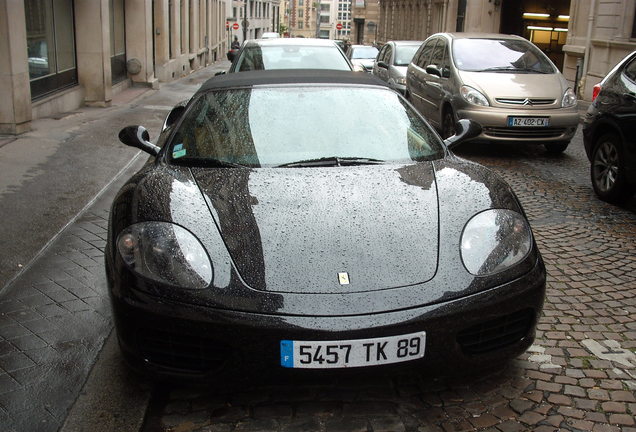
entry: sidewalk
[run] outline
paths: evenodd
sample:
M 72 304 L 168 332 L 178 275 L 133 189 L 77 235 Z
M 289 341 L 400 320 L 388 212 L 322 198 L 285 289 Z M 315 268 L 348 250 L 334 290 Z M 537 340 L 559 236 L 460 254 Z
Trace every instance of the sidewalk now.
M 146 157 L 144 153 L 134 151 L 120 170 L 64 229 L 60 232 L 0 291 L 0 430 L 5 431 L 56 431 L 61 427 L 78 396 L 112 327 L 103 262 L 109 207 L 115 194 L 123 182 L 144 164 Z M 174 82 L 163 85 L 159 91 L 142 92 L 135 87 L 120 96 L 121 103 L 97 113 L 92 108 L 80 109 L 64 119 L 66 128 L 80 131 L 100 123 L 107 130 L 111 119 L 129 116 L 130 111 L 147 118 L 147 126 L 160 124 L 170 106 L 196 91 L 200 84 L 219 70 L 227 69 L 227 62 L 221 62 Z M 63 182 L 67 172 L 46 164 L 51 158 L 42 160 L 39 166 L 49 183 Z M 12 157 L 13 145 L 19 138 L 1 147 L 3 157 Z M 34 130 L 51 119 L 35 120 Z M 85 125 L 91 114 L 90 126 Z M 145 407 L 138 407 L 143 414 Z M 50 143 L 55 147 L 61 143 Z

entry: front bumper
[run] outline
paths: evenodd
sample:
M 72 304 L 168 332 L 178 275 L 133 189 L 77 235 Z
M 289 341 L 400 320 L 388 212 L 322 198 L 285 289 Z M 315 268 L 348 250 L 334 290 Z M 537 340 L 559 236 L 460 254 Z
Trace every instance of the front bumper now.
M 132 290 L 122 297 L 111 296 L 116 328 L 122 352 L 131 365 L 151 375 L 197 379 L 238 376 L 266 369 L 288 375 L 312 372 L 281 368 L 280 363 L 280 340 L 338 340 L 370 338 L 406 334 L 424 330 L 427 334 L 426 353 L 423 359 L 399 364 L 364 368 L 370 370 L 416 367 L 451 370 L 473 366 L 481 367 L 511 358 L 522 352 L 533 342 L 536 322 L 542 308 L 545 292 L 545 269 L 540 258 L 533 269 L 521 278 L 476 294 L 444 303 L 379 314 L 335 317 L 286 316 L 230 311 L 176 303 Z M 328 370 L 329 373 L 340 373 L 344 370 Z
M 570 108 L 535 110 L 518 110 L 495 107 L 475 107 L 469 106 L 457 110 L 458 119 L 470 119 L 479 123 L 482 127 L 482 134 L 474 139 L 504 142 L 518 141 L 542 143 L 547 142 L 566 142 L 571 140 L 575 133 L 579 122 L 579 115 L 576 108 Z M 549 127 L 508 127 L 508 120 L 510 116 L 517 117 L 549 117 Z

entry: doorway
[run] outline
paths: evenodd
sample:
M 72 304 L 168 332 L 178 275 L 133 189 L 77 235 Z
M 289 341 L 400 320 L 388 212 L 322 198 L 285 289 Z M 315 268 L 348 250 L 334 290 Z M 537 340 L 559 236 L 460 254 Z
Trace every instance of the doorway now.
M 564 58 L 563 47 L 566 43 L 569 19 L 570 0 L 552 0 L 548 3 L 540 0 L 502 0 L 502 6 L 500 32 L 506 34 L 515 34 L 523 37 L 531 41 L 547 55 L 562 72 Z

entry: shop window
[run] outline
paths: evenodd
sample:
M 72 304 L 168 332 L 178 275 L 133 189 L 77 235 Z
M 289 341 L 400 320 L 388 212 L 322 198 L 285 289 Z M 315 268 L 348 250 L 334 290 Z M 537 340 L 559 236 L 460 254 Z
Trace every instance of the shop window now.
M 73 9 L 73 0 L 25 0 L 25 13 L 27 36 L 28 64 L 32 99 L 36 99 L 61 89 L 77 84 L 77 77 Z

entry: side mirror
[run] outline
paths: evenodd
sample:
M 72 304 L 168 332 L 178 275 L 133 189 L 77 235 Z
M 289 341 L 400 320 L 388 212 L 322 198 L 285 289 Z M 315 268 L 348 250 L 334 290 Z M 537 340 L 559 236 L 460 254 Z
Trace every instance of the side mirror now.
M 460 144 L 471 139 L 476 137 L 480 135 L 482 131 L 482 128 L 480 124 L 472 120 L 468 119 L 460 119 L 455 125 L 455 129 L 456 131 L 454 135 L 444 140 L 444 142 L 449 149 L 456 147 Z
M 185 111 L 186 101 L 185 103 L 181 103 L 177 105 L 170 111 L 165 120 L 162 129 L 162 131 L 170 127 L 176 123 L 181 117 Z
M 388 64 L 386 62 L 382 61 L 378 61 L 377 64 L 377 66 L 384 69 L 388 69 Z
M 425 70 L 427 71 L 425 72 L 431 75 L 436 75 L 440 77 L 442 77 L 442 74 L 439 68 L 435 65 L 428 65 Z
M 156 157 L 160 150 L 160 148 L 149 141 L 150 139 L 148 131 L 142 126 L 127 126 L 121 130 L 118 136 L 121 142 L 129 146 L 138 148 Z

